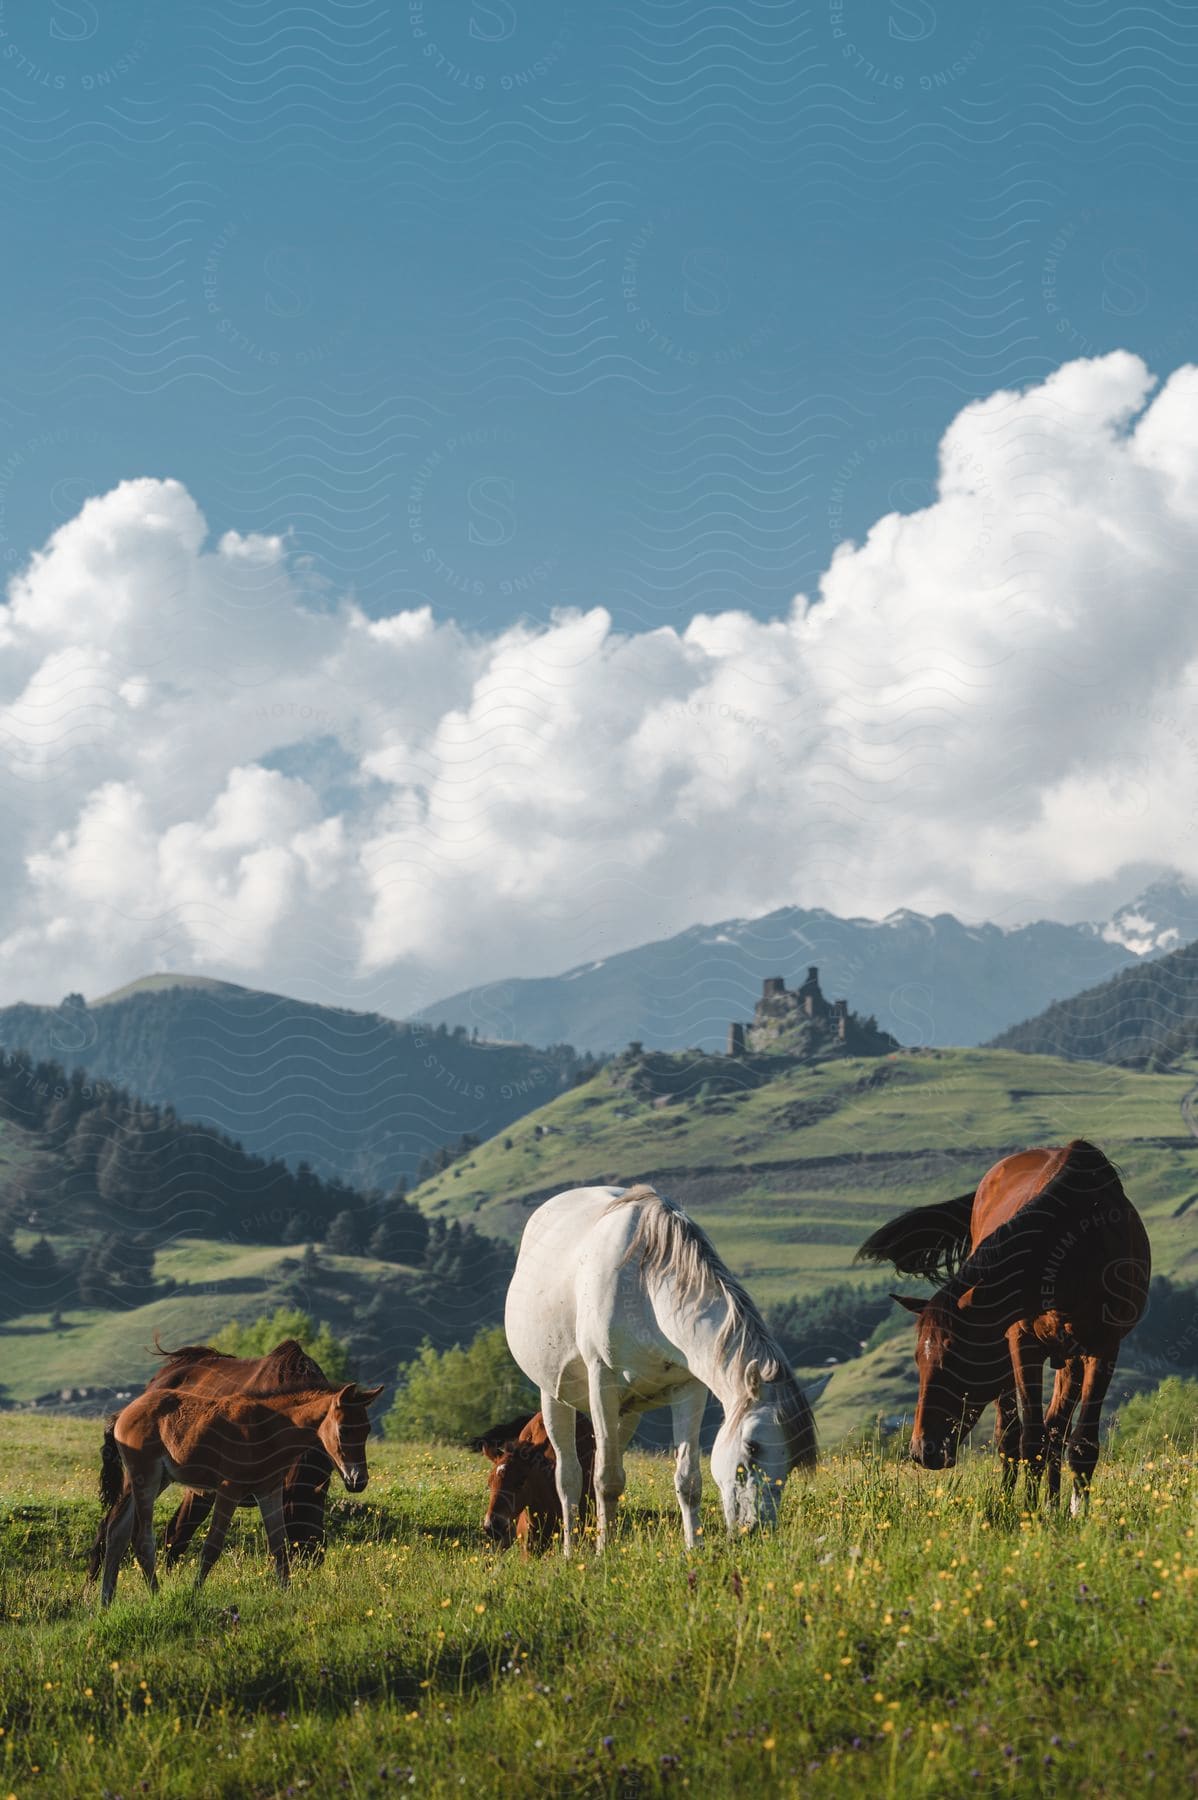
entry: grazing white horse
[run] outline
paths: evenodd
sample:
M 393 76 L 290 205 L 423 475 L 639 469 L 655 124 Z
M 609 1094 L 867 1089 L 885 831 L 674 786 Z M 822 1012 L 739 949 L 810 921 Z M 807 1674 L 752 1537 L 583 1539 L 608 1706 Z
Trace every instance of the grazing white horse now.
M 699 1436 L 708 1389 L 719 1399 L 726 1414 L 710 1458 L 730 1533 L 775 1521 L 782 1486 L 791 1469 L 815 1466 L 815 1430 L 809 1404 L 750 1297 L 720 1259 L 706 1234 L 649 1186 L 597 1187 L 569 1190 L 541 1204 L 526 1224 L 506 1304 L 505 1331 L 515 1361 L 541 1391 L 541 1409 L 555 1455 L 565 1555 L 571 1554 L 583 1478 L 575 1447 L 575 1412 L 588 1411 L 596 1436 L 597 1545 L 601 1549 L 625 1484 L 623 1452 L 643 1411 L 668 1404 L 672 1409 L 676 1453 L 675 1484 L 688 1548 L 697 1540 L 701 1486 Z

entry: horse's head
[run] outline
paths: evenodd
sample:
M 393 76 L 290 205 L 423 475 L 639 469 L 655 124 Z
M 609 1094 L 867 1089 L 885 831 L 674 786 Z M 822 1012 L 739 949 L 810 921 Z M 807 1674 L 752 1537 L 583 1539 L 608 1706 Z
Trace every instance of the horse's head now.
M 487 1445 L 484 1450 L 491 1463 L 487 1509 L 482 1528 L 486 1537 L 500 1547 L 507 1548 L 515 1540 L 517 1523 L 522 1512 L 530 1505 L 552 1506 L 556 1500 L 554 1465 L 546 1454 L 543 1446 L 515 1440 L 501 1446 Z
M 381 1395 L 382 1387 L 362 1389 L 351 1382 L 336 1393 L 319 1428 L 320 1440 L 349 1491 L 354 1494 L 365 1489 L 368 1479 L 366 1443 L 371 1428 L 367 1408 Z
M 764 1376 L 758 1361 L 750 1362 L 745 1371 L 745 1394 L 741 1406 L 728 1414 L 711 1450 L 711 1468 L 721 1499 L 730 1534 L 776 1524 L 782 1490 L 789 1472 L 797 1466 L 810 1466 L 814 1458 L 814 1431 L 808 1404 L 790 1373 L 779 1365 L 768 1366 Z
M 1001 1328 L 985 1309 L 975 1306 L 976 1289 L 971 1288 L 957 1297 L 944 1290 L 927 1300 L 897 1294 L 891 1297 L 917 1317 L 915 1354 L 920 1384 L 910 1450 L 911 1458 L 925 1469 L 934 1470 L 953 1467 L 963 1437 L 971 1430 L 986 1403 L 997 1395 L 1010 1362 Z

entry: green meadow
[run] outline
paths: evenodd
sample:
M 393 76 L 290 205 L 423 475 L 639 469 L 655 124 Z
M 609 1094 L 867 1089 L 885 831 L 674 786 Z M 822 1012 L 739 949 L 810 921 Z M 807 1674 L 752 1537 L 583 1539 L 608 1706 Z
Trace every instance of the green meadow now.
M 883 1219 L 902 1209 L 969 1190 L 999 1157 L 1017 1148 L 1090 1137 L 1125 1170 L 1129 1192 L 1149 1228 L 1156 1272 L 1183 1275 L 1195 1257 L 1192 1204 L 1198 1184 L 1198 1149 L 1181 1106 L 1198 1082 L 1198 1062 L 1167 1073 L 1142 1073 L 1105 1065 L 982 1049 L 943 1049 L 784 1068 L 776 1077 L 738 1093 L 704 1091 L 704 1063 L 696 1062 L 694 1086 L 658 1106 L 623 1087 L 609 1069 L 526 1116 L 415 1190 L 413 1198 L 431 1215 L 468 1218 L 492 1234 L 518 1237 L 533 1205 L 554 1192 L 585 1183 L 651 1181 L 698 1219 L 759 1302 L 818 1292 L 829 1281 L 862 1278 L 852 1261 L 857 1247 Z
M 1194 1641 L 1198 1490 L 1192 1441 L 1104 1455 L 1089 1517 L 1076 1521 L 1001 1501 L 993 1458 L 977 1453 L 951 1473 L 926 1476 L 877 1451 L 826 1457 L 815 1479 L 790 1483 L 778 1532 L 727 1543 L 713 1489 L 705 1491 L 706 1544 L 689 1556 L 681 1542 L 667 1461 L 632 1454 L 623 1528 L 607 1556 L 529 1561 L 484 1547 L 478 1534 L 484 1487 L 481 1459 L 452 1449 L 372 1444 L 372 1483 L 362 1500 L 336 1500 L 329 1557 L 282 1593 L 270 1581 L 259 1527 L 248 1512 L 202 1595 L 184 1564 L 153 1601 L 132 1564 L 107 1616 L 83 1585 L 83 1558 L 94 1527 L 98 1424 L 10 1412 L 0 1417 L 0 1796 L 207 1796 L 249 1800 L 291 1796 L 758 1795 L 1179 1795 L 1198 1783 L 1198 1669 Z

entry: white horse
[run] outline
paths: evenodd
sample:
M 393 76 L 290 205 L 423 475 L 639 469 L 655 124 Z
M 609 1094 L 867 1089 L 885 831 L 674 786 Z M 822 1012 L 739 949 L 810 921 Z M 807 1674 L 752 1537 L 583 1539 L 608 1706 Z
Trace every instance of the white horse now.
M 810 1406 L 750 1297 L 720 1259 L 706 1234 L 649 1186 L 599 1187 L 570 1190 L 542 1203 L 527 1222 L 506 1304 L 505 1331 L 515 1361 L 541 1390 L 541 1409 L 555 1456 L 565 1555 L 571 1554 L 583 1477 L 574 1444 L 576 1411 L 589 1412 L 596 1438 L 597 1545 L 601 1549 L 625 1484 L 623 1452 L 643 1411 L 667 1404 L 672 1408 L 676 1456 L 675 1484 L 688 1548 L 697 1540 L 701 1486 L 699 1436 L 708 1389 L 721 1401 L 725 1416 L 710 1459 L 730 1533 L 776 1520 L 781 1489 L 790 1470 L 815 1466 L 815 1430 Z

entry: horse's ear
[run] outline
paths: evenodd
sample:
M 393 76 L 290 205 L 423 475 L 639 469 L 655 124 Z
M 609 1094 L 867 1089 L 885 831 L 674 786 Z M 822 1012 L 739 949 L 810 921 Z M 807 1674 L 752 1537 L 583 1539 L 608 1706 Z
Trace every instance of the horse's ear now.
M 910 1312 L 918 1314 L 923 1312 L 926 1302 L 918 1297 L 891 1293 L 890 1298 Z
M 975 1304 L 978 1291 L 978 1284 L 974 1284 L 963 1292 L 957 1300 L 957 1309 L 962 1311 L 967 1310 Z
M 379 1397 L 383 1391 L 383 1383 L 373 1387 L 356 1389 L 356 1399 L 366 1406 L 373 1404 Z
M 759 1361 L 755 1359 L 750 1361 L 745 1370 L 745 1387 L 750 1398 L 755 1401 L 759 1398 L 762 1390 L 762 1374 Z
M 487 1440 L 479 1442 L 478 1447 L 490 1462 L 495 1463 L 499 1461 L 504 1453 L 504 1447 L 500 1444 Z

